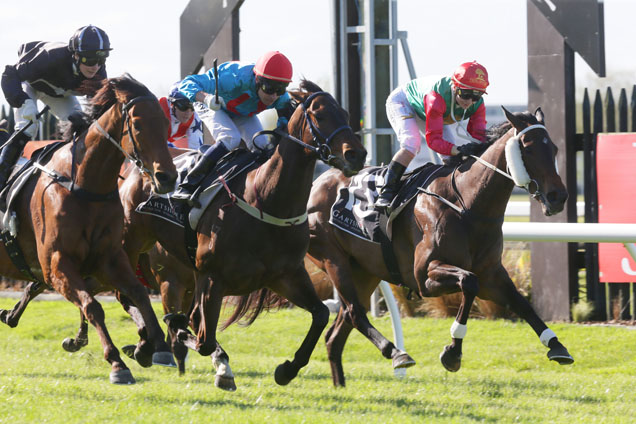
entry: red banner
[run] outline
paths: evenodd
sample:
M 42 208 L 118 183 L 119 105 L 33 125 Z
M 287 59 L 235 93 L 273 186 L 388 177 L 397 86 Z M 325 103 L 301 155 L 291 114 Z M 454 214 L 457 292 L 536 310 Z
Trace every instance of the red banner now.
M 636 223 L 636 133 L 607 133 L 597 135 L 597 175 L 599 218 L 599 223 Z M 599 243 L 599 281 L 604 282 L 636 282 L 636 264 L 622 243 Z

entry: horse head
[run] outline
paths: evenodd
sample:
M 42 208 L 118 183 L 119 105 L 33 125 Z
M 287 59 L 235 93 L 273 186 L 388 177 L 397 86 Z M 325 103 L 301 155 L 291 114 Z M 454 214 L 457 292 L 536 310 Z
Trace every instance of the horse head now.
M 297 135 L 306 144 L 313 147 L 319 158 L 327 164 L 340 170 L 347 176 L 355 175 L 364 166 L 367 152 L 363 146 L 359 136 L 354 133 L 348 123 L 349 115 L 330 94 L 325 92 L 317 85 L 304 79 L 299 86 L 301 90 L 288 92 L 297 106 L 290 119 L 288 127 L 289 135 Z
M 140 170 L 148 175 L 152 182 L 154 191 L 161 194 L 173 191 L 177 175 L 175 167 L 167 147 L 167 140 L 169 135 L 168 122 L 156 97 L 142 84 L 134 79 L 130 75 L 126 74 L 119 77 L 106 80 L 92 101 L 93 111 L 93 117 L 100 115 L 108 108 L 116 105 L 120 106 L 122 121 L 120 142 L 118 145 L 126 157 L 132 160 Z
M 525 187 L 533 197 L 539 201 L 542 205 L 543 212 L 547 217 L 561 212 L 568 197 L 567 191 L 558 173 L 556 165 L 557 146 L 553 143 L 544 125 L 544 115 L 539 107 L 534 114 L 526 113 L 512 113 L 502 107 L 508 122 L 515 128 L 515 136 L 509 140 L 506 146 L 506 157 L 510 171 L 516 184 Z

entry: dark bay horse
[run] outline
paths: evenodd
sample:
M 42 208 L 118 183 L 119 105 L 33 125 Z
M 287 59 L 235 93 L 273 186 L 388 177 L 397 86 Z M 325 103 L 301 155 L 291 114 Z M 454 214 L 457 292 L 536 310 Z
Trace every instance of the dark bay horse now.
M 534 113 L 512 114 L 504 109 L 508 122 L 498 129 L 498 137 L 479 158 L 470 158 L 457 167 L 445 166 L 443 175 L 432 182 L 427 189 L 448 200 L 452 207 L 439 199 L 423 192 L 407 205 L 393 222 L 392 241 L 400 272 L 406 286 L 423 296 L 433 297 L 456 292 L 462 292 L 462 302 L 451 330 L 452 343 L 439 355 L 443 366 L 450 371 L 459 370 L 468 314 L 475 296 L 493 301 L 511 310 L 529 323 L 544 344 L 549 348 L 548 357 L 564 365 L 574 361 L 556 336 L 537 315 L 529 303 L 517 290 L 501 262 L 503 247 L 502 225 L 505 209 L 515 183 L 534 191 L 533 197 L 541 202 L 545 215 L 551 215 L 562 211 L 568 194 L 555 168 L 556 148 L 543 125 L 543 114 L 539 109 Z M 342 360 L 342 353 L 348 336 L 354 327 L 369 339 L 396 368 L 415 365 L 411 357 L 399 350 L 371 325 L 366 315 L 371 295 L 381 280 L 392 281 L 378 244 L 360 239 L 329 224 L 330 210 L 341 187 L 348 186 L 350 178 L 331 169 L 314 182 L 308 205 L 311 238 L 308 255 L 331 279 L 344 302 L 334 323 L 325 336 L 334 385 L 344 387 L 345 381 Z M 509 167 L 512 175 L 504 175 Z
M 168 324 L 188 347 L 205 356 L 211 355 L 217 371 L 215 385 L 230 390 L 235 389 L 234 378 L 229 365 L 229 358 L 216 341 L 216 329 L 224 296 L 245 295 L 268 288 L 313 314 L 308 334 L 293 358 L 277 367 L 275 377 L 277 384 L 288 384 L 308 361 L 318 339 L 328 320 L 329 312 L 317 296 L 303 264 L 309 241 L 309 229 L 306 219 L 306 204 L 309 196 L 316 159 L 320 158 L 348 175 L 353 175 L 363 167 L 367 152 L 348 124 L 348 115 L 329 94 L 313 83 L 304 80 L 299 91 L 289 91 L 297 106 L 288 123 L 289 136 L 282 136 L 271 158 L 260 166 L 229 181 L 229 190 L 252 207 L 257 216 L 270 216 L 269 220 L 261 220 L 235 204 L 227 192 L 220 193 L 207 208 L 196 229 L 198 245 L 195 259 L 197 275 L 194 293 L 195 307 L 188 319 L 197 336 L 185 332 L 188 318 L 180 320 L 183 328 L 175 328 L 174 320 Z M 125 247 L 133 259 L 135 255 L 152 247 L 157 240 L 184 265 L 190 263 L 184 243 L 184 229 L 155 217 L 134 212 L 136 204 L 148 197 L 148 182 L 139 175 L 132 174 L 122 185 L 120 192 L 126 211 L 126 228 Z M 179 308 L 183 299 L 169 302 Z
M 118 194 L 118 181 L 120 169 L 126 157 L 136 164 L 140 174 L 146 175 L 155 191 L 165 193 L 172 191 L 176 180 L 176 170 L 166 144 L 168 123 L 156 98 L 146 87 L 127 75 L 105 81 L 91 102 L 90 126 L 86 132 L 57 150 L 48 158 L 41 161 L 37 172 L 30 178 L 17 198 L 18 243 L 33 277 L 54 289 L 78 307 L 83 315 L 96 329 L 103 347 L 105 358 L 111 365 L 110 381 L 117 384 L 130 384 L 136 382 L 113 343 L 105 326 L 103 309 L 92 295 L 107 288 L 114 289 L 128 297 L 139 310 L 146 324 L 146 329 L 134 353 L 135 359 L 143 366 L 151 366 L 154 352 L 169 351 L 145 289 L 137 279 L 122 245 L 124 213 Z M 21 301 L 13 311 L 3 311 L 0 315 L 5 323 L 15 326 L 28 301 L 44 289 L 43 284 L 31 283 Z M 0 251 L 0 273 L 24 280 L 2 247 Z

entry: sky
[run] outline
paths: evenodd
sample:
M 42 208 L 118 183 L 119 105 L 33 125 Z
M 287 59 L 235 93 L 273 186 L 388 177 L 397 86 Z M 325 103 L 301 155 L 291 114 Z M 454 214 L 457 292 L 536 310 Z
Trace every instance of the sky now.
M 87 24 L 97 25 L 108 33 L 113 49 L 106 65 L 111 77 L 127 72 L 146 85 L 158 96 L 166 95 L 171 84 L 179 79 L 179 17 L 189 1 L 110 0 L 106 2 L 65 0 L 4 0 L 0 17 L 0 66 L 16 63 L 18 46 L 25 42 L 39 40 L 67 42 L 76 29 Z M 398 30 L 408 31 L 408 44 L 418 76 L 450 74 L 461 62 L 476 60 L 488 68 L 491 83 L 485 104 L 523 105 L 527 103 L 527 47 L 526 0 L 398 0 Z M 245 0 L 240 15 L 241 35 L 240 45 L 241 59 L 254 62 L 264 51 L 278 50 L 286 54 L 294 64 L 294 82 L 303 77 L 316 82 L 328 91 L 332 86 L 332 66 L 330 0 Z M 632 23 L 636 12 L 636 0 L 604 0 L 607 78 L 599 79 L 578 56 L 576 61 L 577 97 L 582 95 L 583 86 L 603 88 L 610 84 L 628 88 L 630 95 L 632 84 L 636 83 L 636 57 L 632 43 L 636 38 L 636 26 Z M 399 68 L 399 84 L 407 82 L 409 77 L 404 59 L 400 51 Z M 7 105 L 2 95 L 0 104 Z

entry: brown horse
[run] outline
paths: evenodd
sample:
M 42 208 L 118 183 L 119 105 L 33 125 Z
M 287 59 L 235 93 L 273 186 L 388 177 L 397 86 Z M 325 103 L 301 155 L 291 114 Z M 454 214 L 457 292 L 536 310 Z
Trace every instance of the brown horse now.
M 503 246 L 502 226 L 505 209 L 514 185 L 512 178 L 520 184 L 536 189 L 533 196 L 541 202 L 546 216 L 561 212 L 568 194 L 555 168 L 556 148 L 543 125 L 543 115 L 539 108 L 535 113 L 512 114 L 504 109 L 508 122 L 497 131 L 497 138 L 479 158 L 470 158 L 456 167 L 445 166 L 442 174 L 428 186 L 428 190 L 441 198 L 422 192 L 406 206 L 393 222 L 392 241 L 400 272 L 406 286 L 423 296 L 430 297 L 461 291 L 463 300 L 451 330 L 452 343 L 443 350 L 440 359 L 446 370 L 456 371 L 460 368 L 462 344 L 469 312 L 475 296 L 493 301 L 511 310 L 529 323 L 545 345 L 549 347 L 548 357 L 562 364 L 572 363 L 573 359 L 554 334 L 536 314 L 529 303 L 516 289 L 501 262 Z M 360 239 L 329 224 L 330 209 L 340 188 L 348 186 L 350 179 L 338 172 L 328 171 L 314 183 L 308 205 L 311 239 L 308 255 L 328 275 L 345 303 L 325 337 L 335 386 L 344 386 L 345 382 L 342 364 L 342 353 L 348 336 L 354 327 L 367 337 L 396 368 L 414 365 L 414 361 L 376 330 L 366 317 L 370 296 L 381 280 L 392 281 L 378 244 Z M 511 169 L 512 177 L 505 172 L 507 167 Z
M 139 310 L 146 324 L 147 333 L 140 333 L 141 339 L 134 353 L 135 359 L 143 366 L 151 366 L 154 352 L 165 352 L 169 350 L 145 289 L 137 279 L 122 245 L 124 218 L 123 209 L 118 194 L 119 171 L 126 157 L 135 163 L 141 173 L 147 176 L 155 191 L 163 194 L 173 190 L 176 179 L 176 170 L 165 143 L 168 133 L 168 123 L 157 100 L 145 86 L 128 76 L 106 80 L 92 101 L 91 124 L 87 131 L 40 162 L 37 171 L 27 182 L 17 199 L 18 243 L 33 278 L 53 288 L 80 308 L 81 313 L 96 329 L 104 349 L 104 357 L 111 365 L 110 381 L 117 384 L 130 384 L 136 381 L 122 360 L 106 329 L 103 309 L 92 295 L 107 288 L 114 289 L 129 297 Z M 1 315 L 4 322 L 14 326 L 29 300 L 45 288 L 33 282 L 26 291 L 26 296 L 9 314 L 5 310 Z M 9 259 L 4 249 L 0 249 L 0 273 L 24 279 Z
M 306 218 L 306 205 L 310 190 L 315 162 L 318 157 L 351 176 L 362 168 L 366 157 L 366 151 L 347 123 L 348 115 L 331 96 L 309 81 L 302 81 L 300 91 L 291 91 L 290 95 L 298 105 L 289 121 L 289 135 L 282 136 L 271 158 L 262 165 L 229 181 L 229 191 L 252 207 L 255 217 L 237 205 L 227 192 L 217 196 L 204 212 L 197 229 L 195 307 L 190 316 L 190 324 L 197 333 L 196 337 L 186 332 L 187 319 L 168 319 L 169 329 L 179 336 L 186 345 L 205 356 L 211 355 L 217 371 L 216 385 L 229 391 L 236 388 L 229 364 L 229 358 L 216 341 L 216 330 L 223 297 L 230 295 L 245 295 L 265 288 L 269 288 L 312 314 L 312 323 L 308 333 L 292 362 L 287 361 L 276 369 L 275 378 L 278 384 L 288 384 L 308 361 L 318 339 L 328 320 L 329 312 L 317 296 L 302 263 L 310 240 Z M 150 249 L 157 240 L 168 251 L 184 264 L 190 263 L 184 242 L 184 229 L 155 217 L 134 213 L 135 206 L 148 197 L 148 182 L 139 175 L 131 175 L 121 187 L 120 194 L 125 206 L 127 223 L 126 227 L 125 248 L 135 261 L 139 252 Z M 180 309 L 184 299 L 168 302 Z M 258 216 L 270 216 L 266 222 Z

